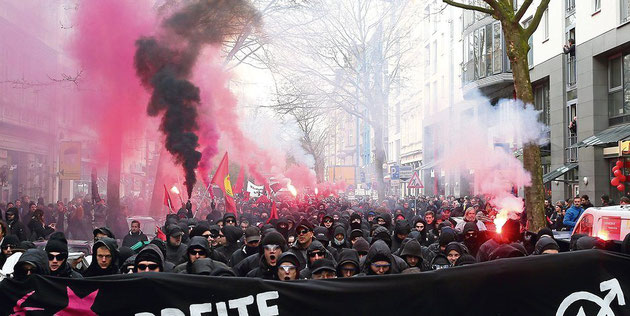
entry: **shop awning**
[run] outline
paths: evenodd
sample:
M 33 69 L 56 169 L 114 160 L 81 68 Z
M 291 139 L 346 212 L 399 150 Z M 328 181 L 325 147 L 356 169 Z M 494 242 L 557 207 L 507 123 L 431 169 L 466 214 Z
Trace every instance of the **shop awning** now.
M 578 148 L 592 146 L 600 146 L 611 143 L 615 143 L 626 138 L 630 137 L 630 124 L 623 124 L 625 125 L 614 126 L 600 132 L 577 143 L 573 145 L 569 146 L 569 148 Z
M 562 166 L 544 175 L 543 176 L 543 183 L 547 183 L 561 176 L 567 172 L 577 167 L 579 163 L 571 163 Z

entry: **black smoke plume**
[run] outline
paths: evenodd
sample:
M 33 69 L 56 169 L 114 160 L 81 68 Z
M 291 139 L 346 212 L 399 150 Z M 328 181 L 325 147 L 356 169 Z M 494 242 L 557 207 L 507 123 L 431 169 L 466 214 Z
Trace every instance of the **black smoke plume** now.
M 162 22 L 161 27 L 165 33 L 159 37 L 142 37 L 136 41 L 137 49 L 134 58 L 136 72 L 142 83 L 152 93 L 147 110 L 148 115 L 155 116 L 163 114 L 160 129 L 166 135 L 165 148 L 175 157 L 176 163 L 181 164 L 185 172 L 185 184 L 189 199 L 196 180 L 195 169 L 197 168 L 202 155 L 197 149 L 199 147 L 197 114 L 197 108 L 201 101 L 199 88 L 192 83 L 189 78 L 202 48 L 207 45 L 220 45 L 228 38 L 238 36 L 245 29 L 257 26 L 260 22 L 259 14 L 247 0 L 199 0 L 191 3 L 180 9 Z

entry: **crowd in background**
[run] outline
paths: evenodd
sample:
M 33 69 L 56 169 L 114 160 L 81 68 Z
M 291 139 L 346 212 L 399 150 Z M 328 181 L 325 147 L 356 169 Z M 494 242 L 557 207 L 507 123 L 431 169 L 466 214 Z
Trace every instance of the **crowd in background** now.
M 272 203 L 238 200 L 237 212 L 227 211 L 224 203 L 200 202 L 194 212 L 191 203 L 168 215 L 160 227 L 143 227 L 139 221 L 133 221 L 122 234 L 108 228 L 107 207 L 102 199 L 94 204 L 77 197 L 66 205 L 60 202 L 46 205 L 42 200 L 31 202 L 26 198 L 0 207 L 5 220 L 0 222 L 1 229 L 0 242 L 1 247 L 0 266 L 15 252 L 22 252 L 11 277 L 22 280 L 32 273 L 75 278 L 127 273 L 158 272 L 248 277 L 278 280 L 313 279 L 422 272 L 506 258 L 551 254 L 564 251 L 552 231 L 571 230 L 582 212 L 592 205 L 587 195 L 557 202 L 544 201 L 548 227 L 535 232 L 528 230 L 525 211 L 519 219 L 508 219 L 498 234 L 493 220 L 498 212 L 480 197 L 441 197 L 388 198 L 380 202 L 369 199 L 351 201 L 337 197 L 279 201 Z M 87 266 L 69 258 L 68 239 L 93 240 L 91 262 Z M 574 251 L 594 248 L 609 249 L 611 243 L 594 237 L 574 234 L 567 248 Z M 157 232 L 154 238 L 149 238 L 141 229 Z M 601 199 L 602 205 L 612 205 L 611 201 L 605 195 Z M 628 236 L 621 251 L 627 252 Z M 45 241 L 39 248 L 32 242 Z M 620 204 L 630 202 L 625 197 Z

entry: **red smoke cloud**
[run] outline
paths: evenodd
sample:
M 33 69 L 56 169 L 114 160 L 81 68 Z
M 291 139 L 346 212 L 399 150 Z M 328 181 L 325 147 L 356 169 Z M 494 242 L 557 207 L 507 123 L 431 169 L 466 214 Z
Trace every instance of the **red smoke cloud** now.
M 83 72 L 82 86 L 85 90 L 79 94 L 85 110 L 83 114 L 85 122 L 98 133 L 99 141 L 97 160 L 102 163 L 106 161 L 109 148 L 116 145 L 122 137 L 127 137 L 122 141 L 129 141 L 130 136 L 141 132 L 149 120 L 146 114 L 147 93 L 137 78 L 133 64 L 135 48 L 134 43 L 140 35 L 150 33 L 155 26 L 155 22 L 150 3 L 146 1 L 111 0 L 113 1 L 84 1 L 79 6 L 76 23 L 76 38 L 70 43 L 70 48 Z M 125 146 L 123 146 L 123 156 L 125 156 Z

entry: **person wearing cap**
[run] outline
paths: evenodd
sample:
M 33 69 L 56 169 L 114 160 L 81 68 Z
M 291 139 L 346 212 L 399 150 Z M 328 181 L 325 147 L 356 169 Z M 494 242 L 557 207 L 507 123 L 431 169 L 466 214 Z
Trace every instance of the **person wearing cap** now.
M 9 257 L 14 253 L 18 246 L 19 242 L 19 240 L 17 236 L 13 235 L 7 235 L 9 236 L 5 236 L 0 245 L 1 250 L 0 257 L 0 270 L 4 264 Z
M 337 267 L 337 276 L 343 278 L 347 277 L 351 277 L 360 273 L 360 269 L 359 258 L 357 251 L 353 249 L 343 249 L 339 254 L 339 261 Z
M 282 253 L 286 251 L 286 241 L 282 235 L 275 231 L 273 231 L 266 234 L 263 238 L 261 243 L 262 251 L 258 256 L 259 258 L 259 263 L 258 267 L 248 272 L 246 276 L 249 277 L 261 278 L 271 280 L 277 280 L 278 277 L 277 272 L 277 261 Z
M 114 239 L 107 237 L 103 237 L 95 242 L 92 248 L 92 261 L 90 265 L 83 274 L 84 277 L 101 276 L 106 275 L 119 274 L 118 263 L 118 253 L 116 241 Z
M 307 250 L 313 241 L 313 226 L 307 219 L 303 219 L 296 225 L 296 233 L 297 239 L 295 243 L 291 248 L 292 252 L 296 254 L 300 263 L 300 267 L 306 267 L 307 259 Z
M 174 265 L 178 265 L 184 262 L 186 257 L 185 257 L 187 246 L 182 243 L 182 237 L 184 234 L 183 230 L 177 225 L 172 224 L 167 227 L 166 238 L 166 256 L 165 260 L 174 264 Z
M 50 272 L 46 258 L 46 254 L 43 250 L 39 249 L 28 249 L 21 255 L 14 267 L 14 271 L 13 275 L 14 279 L 19 281 L 23 281 L 27 279 L 31 275 L 35 274 L 44 275 L 49 275 Z
M 65 277 L 70 278 L 84 278 L 81 274 L 73 270 L 68 262 L 68 248 L 67 241 L 63 235 L 58 238 L 52 238 L 46 243 L 45 250 L 47 254 L 49 267 L 51 276 Z
M 134 263 L 134 273 L 155 272 L 164 272 L 164 259 L 161 250 L 154 244 L 148 244 L 135 256 Z M 202 239 L 202 237 L 197 237 Z
M 317 240 L 312 242 L 307 251 L 308 260 L 306 266 L 301 270 L 299 275 L 300 279 L 310 279 L 312 272 L 311 266 L 318 260 L 326 258 L 334 262 L 334 256 Z
M 253 226 L 245 228 L 245 245 L 241 248 L 233 253 L 229 261 L 232 267 L 236 265 L 247 257 L 252 255 L 258 253 L 260 240 L 261 240 L 260 231 L 258 227 Z
M 318 280 L 323 279 L 332 279 L 337 278 L 335 265 L 333 261 L 327 258 L 323 258 L 314 262 L 311 267 L 312 269 L 312 279 Z
M 19 218 L 19 211 L 17 207 L 8 208 L 5 214 L 6 223 L 8 227 L 7 235 L 13 235 L 17 237 L 20 241 L 24 241 L 29 239 L 30 233 L 26 225 L 22 223 Z
M 108 237 L 114 239 L 115 239 L 114 235 L 111 230 L 107 227 L 100 227 L 93 230 L 93 235 L 95 243 L 98 239 L 99 239 L 103 237 Z
M 297 257 L 294 253 L 290 252 L 285 252 L 280 255 L 277 263 L 278 267 L 277 272 L 279 281 L 286 281 L 295 280 L 298 278 L 299 262 Z

